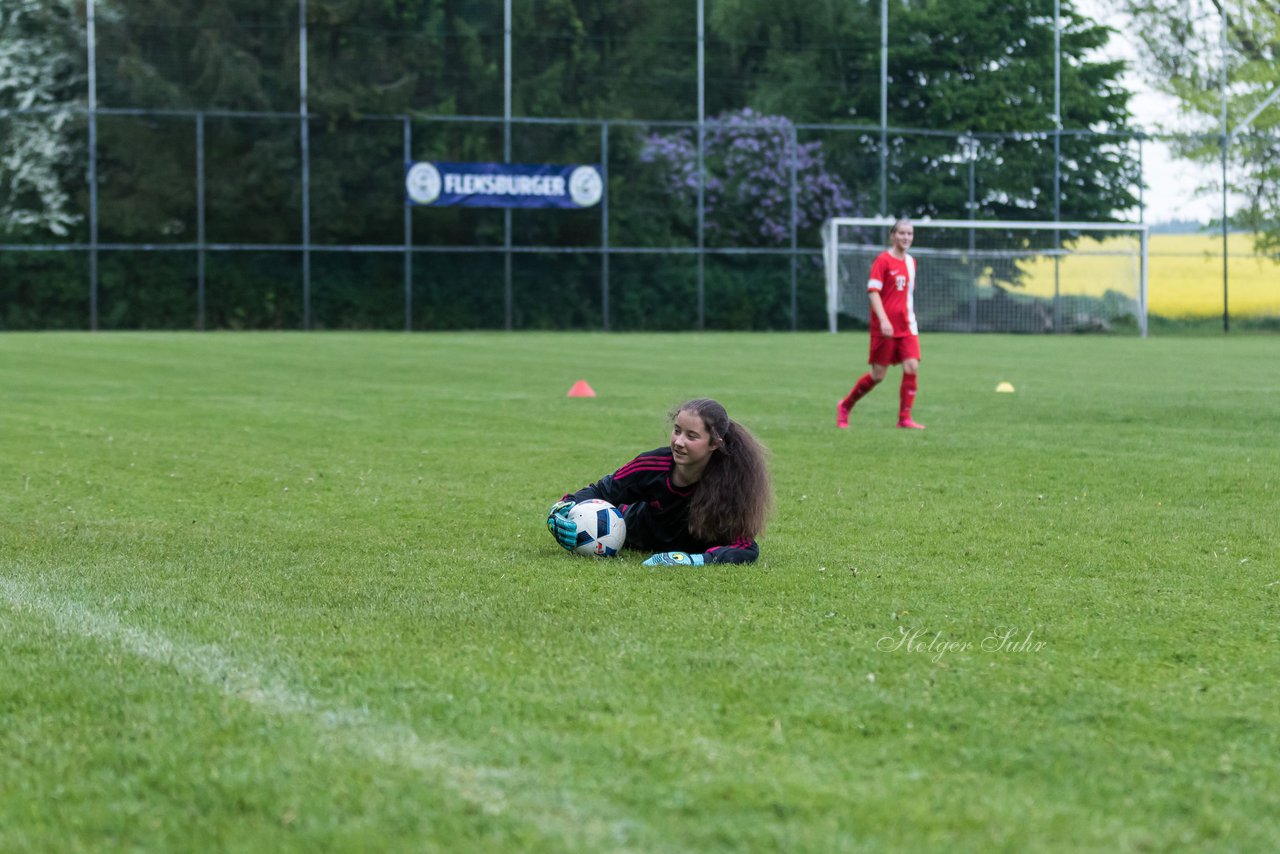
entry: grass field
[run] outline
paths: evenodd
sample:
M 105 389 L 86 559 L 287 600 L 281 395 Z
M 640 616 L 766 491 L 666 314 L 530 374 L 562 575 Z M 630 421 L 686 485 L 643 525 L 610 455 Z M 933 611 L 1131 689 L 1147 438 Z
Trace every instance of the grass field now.
M 863 370 L 861 334 L 536 334 L 0 334 L 0 851 L 1029 851 L 1278 850 L 1280 827 L 1280 338 L 926 337 L 917 414 L 925 433 L 894 430 L 897 372 L 855 410 L 851 432 L 833 429 L 833 404 Z M 717 397 L 772 448 L 778 506 L 756 566 L 676 570 L 641 567 L 642 553 L 602 562 L 564 554 L 543 527 L 549 503 L 666 440 L 665 409 L 703 393 Z M 599 392 L 592 400 L 564 396 L 579 377 Z
M 1176 319 L 1221 317 L 1223 307 L 1222 237 L 1205 234 L 1152 234 L 1149 239 L 1148 301 L 1150 314 Z M 1251 235 L 1240 233 L 1228 235 L 1228 293 L 1230 314 L 1238 318 L 1274 318 L 1280 315 L 1280 263 L 1255 254 Z M 1107 245 L 1085 240 L 1080 249 L 1089 254 L 1068 258 L 1060 266 L 1057 285 L 1063 293 L 1100 297 L 1117 282 L 1128 281 L 1137 274 L 1125 271 L 1128 260 L 1104 253 Z M 1052 297 L 1055 287 L 1053 260 L 1043 259 L 1026 265 L 1029 274 L 1023 291 L 1031 296 Z

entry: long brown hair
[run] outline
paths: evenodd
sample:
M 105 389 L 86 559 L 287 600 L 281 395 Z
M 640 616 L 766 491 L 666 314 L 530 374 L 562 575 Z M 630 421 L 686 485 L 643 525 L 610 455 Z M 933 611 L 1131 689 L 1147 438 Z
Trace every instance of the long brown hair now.
M 687 401 L 671 412 L 672 421 L 681 412 L 689 412 L 700 417 L 710 438 L 721 443 L 711 455 L 690 505 L 689 527 L 692 534 L 703 540 L 728 540 L 758 537 L 763 531 L 774 500 L 767 464 L 768 449 L 745 427 L 729 418 L 726 409 L 714 399 L 701 398 Z

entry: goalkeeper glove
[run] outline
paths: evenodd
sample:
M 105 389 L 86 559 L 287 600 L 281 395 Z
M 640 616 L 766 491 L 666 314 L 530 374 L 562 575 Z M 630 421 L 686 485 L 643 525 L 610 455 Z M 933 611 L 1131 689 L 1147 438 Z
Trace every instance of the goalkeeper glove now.
M 705 562 L 703 554 L 691 554 L 679 551 L 656 553 L 641 564 L 647 566 L 701 566 Z
M 576 502 L 569 500 L 563 500 L 555 503 L 551 508 L 547 518 L 547 528 L 562 547 L 569 551 L 573 551 L 577 544 L 577 523 L 567 517 L 569 512 Z

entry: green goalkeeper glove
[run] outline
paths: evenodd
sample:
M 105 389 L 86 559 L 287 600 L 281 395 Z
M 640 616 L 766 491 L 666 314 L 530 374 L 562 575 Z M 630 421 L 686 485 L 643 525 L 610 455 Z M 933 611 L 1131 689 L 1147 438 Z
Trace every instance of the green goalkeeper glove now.
M 569 500 L 557 501 L 551 508 L 547 518 L 547 525 L 548 529 L 562 547 L 569 551 L 573 551 L 577 544 L 577 523 L 568 518 L 568 514 L 576 502 Z
M 703 554 L 691 554 L 679 551 L 656 553 L 641 564 L 647 566 L 687 566 L 691 565 L 698 566 L 704 565 L 705 560 Z

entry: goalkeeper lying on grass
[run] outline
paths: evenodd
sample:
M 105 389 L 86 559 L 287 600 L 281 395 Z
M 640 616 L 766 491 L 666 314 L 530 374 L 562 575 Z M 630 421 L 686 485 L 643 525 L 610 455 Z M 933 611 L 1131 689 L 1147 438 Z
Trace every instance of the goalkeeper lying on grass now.
M 643 453 L 613 473 L 553 504 L 547 522 L 549 530 L 566 550 L 574 550 L 577 529 L 567 512 L 577 502 L 598 498 L 616 505 L 628 526 L 625 547 L 656 552 L 643 565 L 701 565 L 705 563 L 751 563 L 760 553 L 755 538 L 762 532 L 773 500 L 766 460 L 766 449 L 746 428 L 730 419 L 723 406 L 711 399 L 694 399 L 682 404 L 673 413 L 670 446 Z

